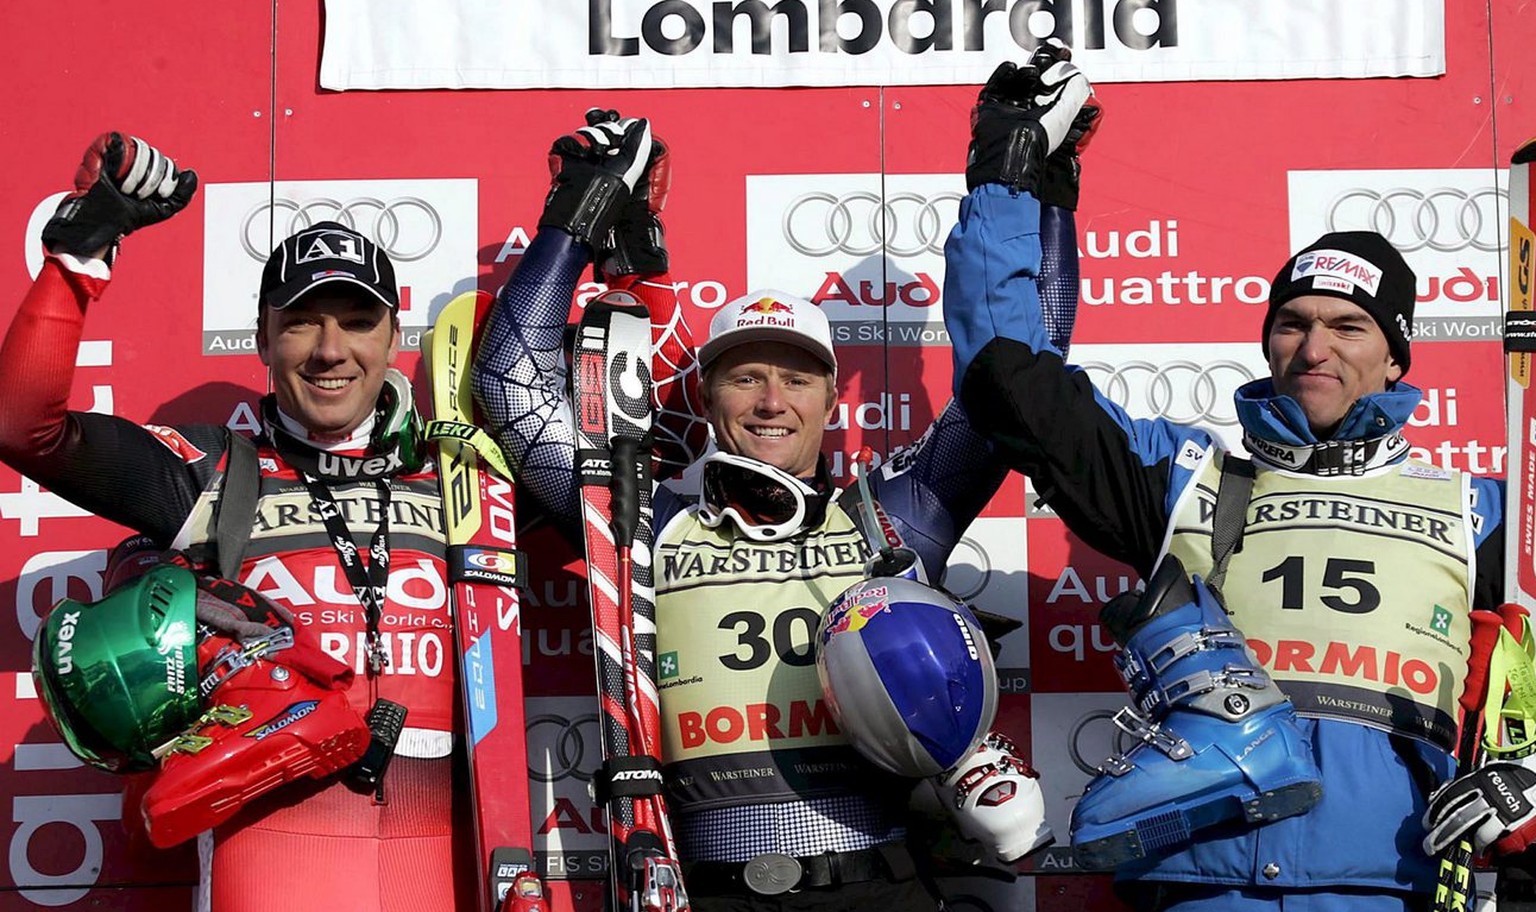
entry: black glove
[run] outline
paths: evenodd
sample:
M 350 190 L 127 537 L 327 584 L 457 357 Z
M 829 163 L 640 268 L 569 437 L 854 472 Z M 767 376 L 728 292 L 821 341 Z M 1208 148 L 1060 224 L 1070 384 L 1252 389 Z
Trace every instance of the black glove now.
M 561 228 L 588 245 L 607 234 L 644 173 L 651 154 L 652 142 L 649 125 L 645 119 L 607 120 L 605 112 L 588 112 L 588 125 L 555 141 L 548 155 L 552 181 L 539 226 Z
M 172 160 L 141 139 L 113 132 L 100 134 L 87 149 L 75 177 L 75 190 L 66 198 L 42 230 L 42 241 L 50 252 L 88 256 L 115 245 L 133 230 L 165 220 L 186 206 L 196 191 L 198 177 L 192 169 L 177 171 Z
M 966 177 L 969 190 L 986 183 L 1002 183 L 1015 190 L 1038 191 L 1046 159 L 1064 145 L 1081 110 L 1091 97 L 1092 89 L 1085 76 L 1068 60 L 1070 53 L 1062 44 L 1047 42 L 1023 68 L 1009 62 L 999 65 L 979 94 L 972 116 L 972 139 L 968 152 Z M 1091 135 L 1091 126 L 1097 115 L 1091 116 L 1077 138 Z
M 667 145 L 653 133 L 649 159 L 627 202 L 623 204 L 611 229 L 597 241 L 594 262 L 597 280 L 607 282 L 619 276 L 666 273 L 669 269 L 669 257 L 660 215 L 670 192 L 671 162 Z M 605 121 L 618 122 L 622 119 L 616 110 L 590 109 L 586 116 L 591 126 Z

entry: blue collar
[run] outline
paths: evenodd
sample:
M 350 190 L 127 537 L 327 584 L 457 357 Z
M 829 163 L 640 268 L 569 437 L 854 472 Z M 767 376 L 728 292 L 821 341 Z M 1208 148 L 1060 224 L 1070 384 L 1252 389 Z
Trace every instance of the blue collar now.
M 1271 379 L 1265 378 L 1245 383 L 1234 394 L 1238 417 L 1247 435 L 1288 446 L 1307 446 L 1322 443 L 1314 434 L 1298 403 L 1290 396 L 1275 394 Z M 1419 389 L 1403 382 L 1398 382 L 1386 391 L 1368 395 L 1358 400 L 1346 415 L 1331 441 L 1363 441 L 1387 436 L 1402 431 L 1423 396 Z
M 1408 455 L 1409 446 L 1400 433 L 1420 401 L 1421 391 L 1400 381 L 1384 392 L 1371 394 L 1358 400 L 1346 415 L 1337 432 L 1328 440 L 1320 441 L 1312 431 L 1298 403 L 1292 397 L 1275 394 L 1270 378 L 1244 384 L 1234 395 L 1239 419 L 1245 433 L 1244 442 L 1254 459 L 1287 470 L 1323 476 L 1363 474 L 1371 469 L 1401 461 Z

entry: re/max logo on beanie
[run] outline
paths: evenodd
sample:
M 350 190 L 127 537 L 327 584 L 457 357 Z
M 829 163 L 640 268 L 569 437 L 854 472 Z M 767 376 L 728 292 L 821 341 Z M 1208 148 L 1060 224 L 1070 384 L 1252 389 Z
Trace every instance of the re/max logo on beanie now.
M 1361 258 L 1343 251 L 1326 249 L 1303 253 L 1297 257 L 1292 274 L 1292 282 L 1311 277 L 1314 290 L 1328 289 L 1350 294 L 1359 288 L 1373 297 L 1377 296 L 1382 273 L 1381 269 Z

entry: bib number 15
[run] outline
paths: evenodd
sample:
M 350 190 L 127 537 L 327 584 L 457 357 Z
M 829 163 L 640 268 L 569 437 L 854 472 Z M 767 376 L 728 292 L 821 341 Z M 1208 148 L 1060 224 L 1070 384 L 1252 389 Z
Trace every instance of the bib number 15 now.
M 1372 579 L 1375 574 L 1375 561 L 1338 558 L 1328 558 L 1322 569 L 1321 579 L 1315 582 L 1324 592 L 1315 599 L 1332 610 L 1352 614 L 1364 614 L 1375 610 L 1381 604 L 1381 596 Z M 1265 571 L 1261 578 L 1264 583 L 1279 581 L 1282 587 L 1281 608 L 1299 610 L 1305 606 L 1310 574 L 1306 560 L 1301 556 L 1292 556 Z M 1316 561 L 1310 569 L 1315 572 Z

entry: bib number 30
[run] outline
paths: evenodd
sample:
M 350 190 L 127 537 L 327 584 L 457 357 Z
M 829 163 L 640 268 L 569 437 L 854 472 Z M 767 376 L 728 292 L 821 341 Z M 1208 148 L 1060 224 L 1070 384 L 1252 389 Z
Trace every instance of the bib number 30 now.
M 820 621 L 819 613 L 809 608 L 801 607 L 786 610 L 774 617 L 770 639 L 767 622 L 763 615 L 749 611 L 730 612 L 721 618 L 718 629 L 734 632 L 737 638 L 737 651 L 717 656 L 726 668 L 737 671 L 758 669 L 767 663 L 771 655 L 776 655 L 781 662 L 793 666 L 806 666 L 814 664 L 813 638 Z

